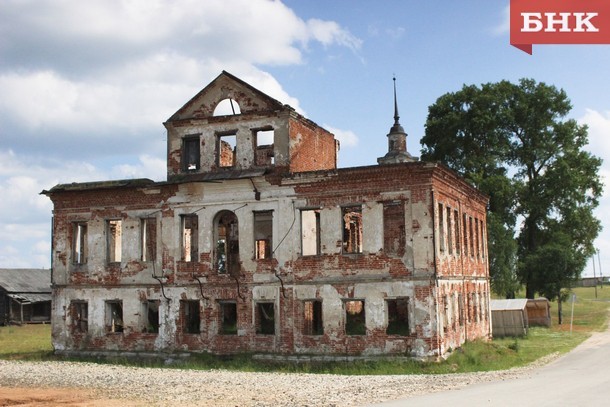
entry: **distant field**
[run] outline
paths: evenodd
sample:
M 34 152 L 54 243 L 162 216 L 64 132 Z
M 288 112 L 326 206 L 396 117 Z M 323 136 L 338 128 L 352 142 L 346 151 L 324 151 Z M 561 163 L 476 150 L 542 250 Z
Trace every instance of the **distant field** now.
M 51 338 L 51 326 L 48 324 L 37 324 L 33 325 L 13 326 L 6 326 L 0 327 L 0 358 L 9 358 L 13 359 L 20 358 L 35 358 L 50 355 L 52 351 Z

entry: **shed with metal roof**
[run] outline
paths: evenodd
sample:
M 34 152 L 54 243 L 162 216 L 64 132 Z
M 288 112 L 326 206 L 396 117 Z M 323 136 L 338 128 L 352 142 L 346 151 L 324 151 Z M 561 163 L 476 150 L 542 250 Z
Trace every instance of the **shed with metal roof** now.
M 34 323 L 49 322 L 51 315 L 51 271 L 47 269 L 0 269 L 0 325 L 15 323 L 21 324 L 26 323 Z
M 491 300 L 490 304 L 492 319 L 492 334 L 494 337 L 517 336 L 523 336 L 527 334 L 527 330 L 529 325 L 527 311 L 528 299 L 505 299 L 503 300 Z

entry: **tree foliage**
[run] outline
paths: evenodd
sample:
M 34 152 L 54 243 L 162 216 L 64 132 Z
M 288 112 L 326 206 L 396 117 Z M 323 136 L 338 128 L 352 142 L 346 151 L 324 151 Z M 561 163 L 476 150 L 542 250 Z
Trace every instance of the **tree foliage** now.
M 489 242 L 489 259 L 492 288 L 499 294 L 510 296 L 519 284 L 525 284 L 527 297 L 532 298 L 536 293 L 552 299 L 581 274 L 587 259 L 593 252 L 593 242 L 602 227 L 593 214 L 603 187 L 598 174 L 601 160 L 582 149 L 587 143 L 587 128 L 566 117 L 571 109 L 571 104 L 564 91 L 530 79 L 523 79 L 516 84 L 505 81 L 474 86 L 464 86 L 460 91 L 443 95 L 430 107 L 426 125 L 426 133 L 422 141 L 422 159 L 440 161 L 449 166 L 490 197 L 487 226 Z

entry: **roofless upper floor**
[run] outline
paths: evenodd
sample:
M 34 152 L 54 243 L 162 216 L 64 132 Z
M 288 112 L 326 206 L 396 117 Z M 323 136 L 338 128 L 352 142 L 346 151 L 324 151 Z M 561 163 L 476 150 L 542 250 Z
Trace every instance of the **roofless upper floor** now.
M 164 123 L 167 130 L 167 171 L 168 181 L 219 179 L 256 176 L 276 170 L 293 173 L 298 172 L 336 169 L 339 144 L 333 134 L 300 115 L 292 108 L 277 101 L 236 77 L 224 71 L 220 75 L 190 100 Z

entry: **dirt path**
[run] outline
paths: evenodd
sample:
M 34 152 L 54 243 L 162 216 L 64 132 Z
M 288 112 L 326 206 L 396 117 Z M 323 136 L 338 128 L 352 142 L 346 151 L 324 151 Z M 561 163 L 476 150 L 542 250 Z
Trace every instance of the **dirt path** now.
M 55 406 L 61 405 L 71 407 L 98 406 L 118 406 L 121 404 L 109 404 L 107 400 L 95 400 L 93 395 L 88 392 L 82 390 L 65 388 L 59 389 L 41 389 L 0 387 L 0 406 L 34 406 L 38 407 Z

